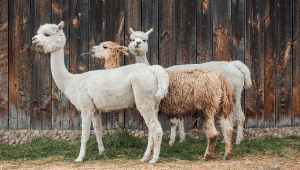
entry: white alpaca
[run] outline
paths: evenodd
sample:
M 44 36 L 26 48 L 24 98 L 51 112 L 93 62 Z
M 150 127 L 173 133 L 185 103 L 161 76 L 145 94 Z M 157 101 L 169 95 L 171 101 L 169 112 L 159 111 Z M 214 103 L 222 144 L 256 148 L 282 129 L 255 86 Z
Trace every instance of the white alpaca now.
M 163 132 L 160 124 L 157 118 L 158 107 L 161 99 L 165 97 L 168 93 L 169 79 L 168 75 L 161 66 L 148 66 L 144 64 L 136 64 L 108 70 L 101 70 L 91 71 L 81 74 L 73 74 L 69 73 L 64 64 L 64 46 L 66 42 L 66 38 L 63 31 L 64 22 L 60 22 L 58 25 L 52 24 L 45 24 L 41 26 L 37 32 L 37 35 L 32 38 L 32 42 L 35 46 L 43 49 L 45 53 L 51 52 L 51 69 L 54 80 L 58 87 L 68 98 L 75 107 L 81 111 L 82 121 L 82 134 L 80 152 L 78 158 L 74 161 L 79 162 L 83 161 L 86 150 L 86 144 L 89 138 L 91 122 L 92 120 L 98 144 L 99 155 L 104 151 L 102 139 L 102 128 L 101 119 L 99 115 L 94 114 L 95 108 L 106 111 L 111 111 L 126 108 L 135 105 L 143 117 L 149 129 L 149 141 L 154 141 L 154 147 L 152 144 L 153 142 L 148 143 L 148 147 L 153 150 L 153 157 L 150 163 L 154 163 L 158 161 Z
M 197 110 L 201 112 L 201 119 L 208 141 L 206 152 L 203 158 L 209 158 L 213 151 L 218 135 L 218 134 L 214 125 L 214 118 L 216 117 L 220 118 L 224 137 L 226 144 L 224 159 L 227 159 L 231 151 L 232 147 L 231 143 L 232 139 L 232 128 L 229 122 L 229 114 L 233 106 L 232 93 L 231 88 L 226 78 L 221 73 L 211 69 L 194 69 L 190 70 L 168 71 L 167 72 L 170 78 L 169 93 L 161 102 L 159 108 L 168 118 L 181 118 L 190 116 Z M 92 52 L 94 53 L 93 57 L 105 58 L 105 66 L 109 62 L 118 60 L 119 55 L 114 55 L 114 49 L 118 44 L 110 45 L 110 49 L 106 43 L 101 43 L 100 46 L 93 47 Z M 148 156 L 150 156 L 150 151 L 147 147 Z M 106 55 L 102 56 L 104 52 Z M 147 160 L 147 157 L 143 158 Z
M 231 86 L 233 94 L 234 106 L 232 112 L 231 110 L 230 119 L 231 125 L 233 126 L 236 120 L 238 126 L 236 144 L 238 144 L 242 141 L 243 137 L 243 126 L 245 121 L 245 117 L 241 107 L 241 95 L 244 87 L 246 89 L 252 87 L 250 71 L 247 66 L 241 62 L 237 60 L 238 61 L 233 61 L 229 62 L 225 61 L 214 61 L 200 64 L 196 64 L 176 65 L 165 69 L 168 71 L 183 70 L 187 69 L 204 68 L 210 68 L 222 72 L 229 82 Z M 131 35 L 130 36 L 131 41 L 128 47 L 131 53 L 135 55 L 137 63 L 142 63 L 149 64 L 146 55 L 147 50 L 148 52 L 148 38 L 149 34 L 154 30 L 152 29 L 145 33 L 141 31 L 134 31 L 130 28 Z M 180 141 L 183 141 L 185 139 L 184 126 L 184 122 L 183 124 L 184 119 L 171 119 L 171 139 L 169 143 L 171 145 L 175 142 L 176 130 L 177 125 L 179 126 L 180 136 Z

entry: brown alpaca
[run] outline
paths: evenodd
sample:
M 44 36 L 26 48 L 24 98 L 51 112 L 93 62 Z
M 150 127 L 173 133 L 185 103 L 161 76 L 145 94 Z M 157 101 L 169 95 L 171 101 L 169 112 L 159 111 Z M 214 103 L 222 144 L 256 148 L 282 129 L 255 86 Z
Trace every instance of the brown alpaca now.
M 120 67 L 120 54 L 124 54 L 124 55 L 128 56 L 127 47 L 123 46 L 120 46 L 115 43 L 110 41 L 107 41 L 102 43 L 98 46 L 94 46 L 91 51 L 93 53 L 92 56 L 104 60 L 104 68 L 107 69 L 117 68 Z
M 232 148 L 232 134 L 233 130 L 229 122 L 229 118 L 228 116 L 232 109 L 233 105 L 232 93 L 230 85 L 222 73 L 211 69 L 200 69 L 172 71 L 167 71 L 169 78 L 169 93 L 160 103 L 159 109 L 161 110 L 163 114 L 170 118 L 182 118 L 190 116 L 196 111 L 199 111 L 201 116 L 200 120 L 205 131 L 208 142 L 207 148 L 204 157 L 206 159 L 210 157 L 213 152 L 218 136 L 218 134 L 214 124 L 214 117 L 219 117 L 226 145 L 224 159 L 228 159 L 230 153 Z M 105 67 L 110 62 L 116 64 L 113 66 L 119 67 L 120 63 L 113 62 L 120 55 L 101 55 L 94 50 L 93 51 L 95 57 L 101 56 L 105 57 Z M 147 153 L 146 157 L 149 157 L 151 152 L 151 146 L 153 141 L 150 142 L 145 153 Z M 101 46 L 96 46 L 92 49 L 99 49 L 104 47 L 102 42 Z M 116 48 L 116 44 L 110 48 Z M 115 59 L 109 59 L 110 57 Z
M 214 124 L 214 120 L 215 116 L 219 118 L 221 123 L 223 133 L 226 144 L 224 159 L 228 159 L 230 153 L 232 148 L 232 128 L 229 122 L 229 118 L 228 116 L 233 107 L 232 91 L 229 83 L 222 73 L 211 69 L 200 69 L 172 71 L 167 71 L 170 80 L 169 85 L 169 94 L 160 103 L 159 109 L 161 110 L 163 114 L 170 118 L 182 118 L 191 116 L 196 111 L 200 111 L 200 120 L 204 128 L 208 143 L 204 158 L 209 158 L 213 151 L 218 135 L 217 131 Z

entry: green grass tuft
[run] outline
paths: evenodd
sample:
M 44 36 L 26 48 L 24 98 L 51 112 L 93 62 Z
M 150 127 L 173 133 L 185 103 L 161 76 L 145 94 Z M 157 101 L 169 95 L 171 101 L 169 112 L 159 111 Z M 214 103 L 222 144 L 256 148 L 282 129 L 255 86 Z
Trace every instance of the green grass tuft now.
M 79 139 L 75 140 L 75 142 L 57 141 L 44 137 L 41 138 L 37 138 L 23 145 L 16 145 L 0 144 L 0 161 L 21 159 L 32 160 L 51 157 L 60 157 L 64 160 L 69 161 L 76 159 L 79 153 L 80 143 Z M 109 133 L 103 136 L 105 151 L 102 155 L 98 155 L 98 146 L 95 137 L 90 137 L 87 146 L 86 156 L 84 160 L 101 160 L 112 159 L 122 157 L 133 159 L 141 159 L 147 147 L 147 137 L 141 138 L 135 137 L 126 129 L 118 128 L 115 133 L 111 134 Z M 246 140 L 242 141 L 240 145 L 233 144 L 233 149 L 230 158 L 237 158 L 256 155 L 259 154 L 269 154 L 273 156 L 286 156 L 286 150 L 300 151 L 300 136 L 285 136 L 285 138 L 281 138 L 272 136 L 266 136 L 265 138 L 261 139 Z M 197 140 L 187 137 L 187 141 L 180 143 L 176 141 L 173 146 L 168 146 L 169 138 L 164 135 L 161 147 L 160 158 L 165 158 L 170 160 L 175 159 L 189 160 L 192 161 L 198 160 L 203 157 L 206 149 L 207 141 L 205 138 Z M 222 137 L 219 137 L 213 154 L 218 157 L 222 157 L 225 150 L 225 145 L 222 141 Z

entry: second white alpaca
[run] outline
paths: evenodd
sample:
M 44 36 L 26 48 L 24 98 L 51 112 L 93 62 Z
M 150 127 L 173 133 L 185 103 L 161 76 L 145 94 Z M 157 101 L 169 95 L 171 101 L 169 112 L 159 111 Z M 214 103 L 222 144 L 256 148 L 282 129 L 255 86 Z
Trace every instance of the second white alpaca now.
M 237 136 L 236 143 L 238 144 L 242 141 L 243 137 L 243 128 L 245 120 L 245 117 L 241 107 L 241 95 L 244 88 L 246 89 L 252 87 L 251 79 L 251 75 L 249 70 L 246 65 L 239 61 L 233 61 L 229 62 L 225 61 L 214 61 L 200 64 L 196 64 L 174 65 L 164 70 L 171 71 L 200 68 L 210 68 L 223 73 L 223 74 L 228 80 L 232 89 L 233 95 L 234 105 L 230 115 L 230 120 L 232 127 L 237 120 Z M 130 39 L 131 41 L 128 47 L 131 53 L 135 55 L 137 63 L 142 63 L 149 64 L 146 55 L 147 50 L 148 52 L 148 38 L 149 34 L 154 30 L 152 29 L 145 33 L 141 31 L 133 31 L 130 27 Z M 175 140 L 177 124 L 179 127 L 180 135 L 180 139 L 182 142 L 185 138 L 184 127 L 184 119 L 171 119 L 171 139 L 169 143 L 171 146 Z

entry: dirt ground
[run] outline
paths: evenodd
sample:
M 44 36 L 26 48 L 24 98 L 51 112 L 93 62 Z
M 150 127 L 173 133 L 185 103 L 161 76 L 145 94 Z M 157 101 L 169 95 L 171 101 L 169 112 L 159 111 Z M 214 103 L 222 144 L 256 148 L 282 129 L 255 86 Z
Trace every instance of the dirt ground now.
M 40 170 L 45 169 L 61 169 L 59 170 L 74 169 L 78 170 L 85 169 L 105 169 L 109 170 L 111 169 L 115 170 L 120 169 L 132 170 L 149 169 L 149 170 L 156 169 L 193 169 L 233 169 L 231 170 L 240 169 L 248 169 L 246 170 L 255 169 L 296 169 L 300 169 L 300 155 L 297 154 L 292 157 L 279 158 L 277 157 L 266 157 L 260 156 L 235 159 L 226 160 L 194 161 L 196 162 L 181 160 L 175 160 L 171 161 L 165 160 L 160 160 L 160 162 L 156 164 L 142 163 L 137 160 L 132 160 L 123 158 L 105 161 L 86 161 L 83 163 L 75 163 L 63 162 L 59 161 L 59 158 L 51 158 L 43 159 L 32 161 L 2 161 L 0 167 L 1 170 L 12 169 L 36 169 Z

